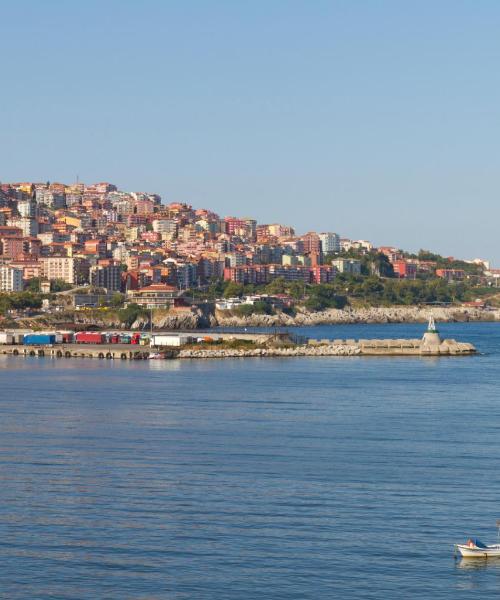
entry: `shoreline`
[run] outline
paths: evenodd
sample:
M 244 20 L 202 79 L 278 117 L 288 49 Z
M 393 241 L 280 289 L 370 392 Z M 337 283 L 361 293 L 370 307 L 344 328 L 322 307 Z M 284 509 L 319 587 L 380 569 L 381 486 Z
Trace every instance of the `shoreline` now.
M 462 323 L 471 321 L 476 322 L 480 321 L 489 322 L 500 321 L 500 310 L 489 310 L 458 306 L 436 307 L 395 306 L 389 307 L 330 309 L 319 312 L 299 311 L 296 315 L 291 316 L 281 312 L 274 315 L 257 314 L 244 317 L 216 310 L 209 326 L 201 327 L 208 330 L 221 327 L 228 328 L 273 327 L 313 327 L 319 325 L 361 325 L 399 323 L 426 323 L 432 314 L 436 322 L 445 323 Z M 195 328 L 200 329 L 199 321 Z M 157 322 L 153 321 L 155 327 Z
M 175 311 L 163 311 L 153 314 L 153 329 L 157 331 L 214 331 L 218 329 L 285 328 L 312 327 L 322 325 L 344 325 L 426 323 L 432 314 L 436 322 L 447 323 L 486 322 L 500 322 L 500 309 L 489 310 L 472 307 L 453 306 L 439 307 L 394 306 L 385 307 L 330 309 L 319 312 L 300 310 L 293 316 L 280 312 L 273 315 L 255 314 L 243 317 L 230 311 L 213 310 L 209 307 L 199 307 L 189 310 Z M 152 328 L 149 317 L 142 317 L 128 325 L 117 320 L 110 315 L 100 314 L 86 315 L 78 312 L 52 319 L 52 318 L 33 320 L 27 319 L 19 321 L 15 329 L 32 329 L 36 330 L 55 329 L 83 331 L 87 330 L 148 331 Z
M 240 317 L 232 315 L 220 315 L 221 311 L 216 311 L 216 317 L 219 327 L 304 327 L 320 325 L 388 324 L 393 323 L 426 323 L 432 314 L 436 322 L 476 322 L 480 321 L 489 322 L 500 321 L 500 310 L 488 310 L 464 307 L 397 307 L 377 307 L 358 309 L 331 309 L 314 313 L 306 311 L 300 312 L 293 317 L 282 313 L 275 315 L 252 315 L 248 317 Z

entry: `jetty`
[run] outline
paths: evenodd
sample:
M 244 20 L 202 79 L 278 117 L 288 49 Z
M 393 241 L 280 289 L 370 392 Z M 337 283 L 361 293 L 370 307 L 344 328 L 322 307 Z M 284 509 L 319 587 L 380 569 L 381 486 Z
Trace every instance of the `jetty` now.
M 267 334 L 248 332 L 221 333 L 199 338 L 188 337 L 182 334 L 169 334 L 153 336 L 146 345 L 102 342 L 97 344 L 72 342 L 68 343 L 48 343 L 32 344 L 33 336 L 28 335 L 29 345 L 14 343 L 0 345 L 0 354 L 25 357 L 45 357 L 58 359 L 81 358 L 90 358 L 106 360 L 140 360 L 152 358 L 175 359 L 257 357 L 314 356 L 461 356 L 472 355 L 477 352 L 473 344 L 452 339 L 442 339 L 431 316 L 427 329 L 421 339 L 298 339 L 286 333 Z M 38 338 L 55 340 L 56 336 L 52 334 L 43 334 Z
M 327 340 L 309 340 L 307 344 L 319 347 L 327 345 L 352 347 L 357 349 L 357 354 L 366 355 L 409 355 L 432 356 L 466 355 L 475 354 L 477 351 L 473 344 L 465 342 L 460 342 L 453 339 L 442 339 L 436 327 L 433 316 L 430 316 L 427 329 L 421 339 L 376 339 L 342 340 L 338 339 L 331 342 Z
M 137 346 L 128 344 L 110 344 L 102 345 L 80 344 L 59 344 L 55 345 L 38 345 L 34 346 L 10 345 L 4 345 L 0 346 L 0 354 L 25 357 L 70 358 L 89 358 L 111 360 L 139 360 L 148 359 L 153 350 L 148 347 Z M 164 358 L 175 358 L 175 352 L 166 350 Z
M 179 358 L 208 358 L 300 356 L 464 356 L 476 354 L 477 351 L 473 344 L 452 339 L 442 339 L 431 316 L 426 330 L 421 339 L 321 339 L 309 339 L 306 344 L 295 344 L 290 346 L 259 348 L 205 348 L 201 347 L 181 349 L 179 353 Z

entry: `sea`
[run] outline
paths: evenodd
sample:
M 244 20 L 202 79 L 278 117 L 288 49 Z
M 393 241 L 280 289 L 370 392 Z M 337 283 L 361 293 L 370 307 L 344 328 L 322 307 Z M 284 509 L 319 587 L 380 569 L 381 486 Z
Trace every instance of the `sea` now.
M 447 599 L 500 596 L 500 561 L 465 561 L 454 558 L 454 545 L 473 535 L 490 544 L 497 540 L 496 520 L 500 518 L 500 323 L 439 324 L 442 336 L 475 343 L 480 353 L 472 357 L 308 357 L 132 362 L 0 356 L 0 597 L 8 599 L 246 599 L 417 598 Z M 423 324 L 327 326 L 297 329 L 297 333 L 317 338 L 421 337 Z

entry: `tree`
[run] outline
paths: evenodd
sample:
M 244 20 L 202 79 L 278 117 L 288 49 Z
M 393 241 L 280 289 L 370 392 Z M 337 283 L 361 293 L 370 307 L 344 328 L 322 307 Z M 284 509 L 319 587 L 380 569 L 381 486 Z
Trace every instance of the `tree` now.
M 394 277 L 394 271 L 393 267 L 388 258 L 385 254 L 381 253 L 377 253 L 373 261 L 374 268 L 381 277 Z
M 55 293 L 72 289 L 73 285 L 68 283 L 65 281 L 61 279 L 56 279 L 51 281 L 51 291 Z
M 289 283 L 288 292 L 295 300 L 299 300 L 303 298 L 305 294 L 305 284 L 296 281 L 292 281 L 294 282 Z
M 28 308 L 39 309 L 42 305 L 42 295 L 30 292 L 19 292 L 17 293 L 10 293 L 0 294 L 0 313 L 4 314 L 9 310 L 13 309 L 22 310 Z
M 40 292 L 41 284 L 41 278 L 37 277 L 32 277 L 34 278 L 29 279 L 26 289 L 28 291 L 37 293 Z
M 318 285 L 311 286 L 308 298 L 305 303 L 306 308 L 313 311 L 318 311 L 330 308 L 343 308 L 347 302 L 347 298 L 344 296 L 338 295 L 334 286 L 330 284 L 324 284 Z
M 236 297 L 241 297 L 244 291 L 244 286 L 235 282 L 229 281 L 225 287 L 224 294 L 223 294 L 225 298 Z
M 279 293 L 281 294 L 286 292 L 287 283 L 284 277 L 278 277 L 272 281 L 267 285 L 265 289 L 268 294 L 275 294 Z
M 127 327 L 131 327 L 138 317 L 144 317 L 148 316 L 147 311 L 140 306 L 136 304 L 129 304 L 128 306 L 122 309 L 118 312 L 118 316 L 121 322 L 126 324 Z
M 117 308 L 122 306 L 124 301 L 124 298 L 122 294 L 118 292 L 115 292 L 111 298 L 110 303 L 111 307 Z

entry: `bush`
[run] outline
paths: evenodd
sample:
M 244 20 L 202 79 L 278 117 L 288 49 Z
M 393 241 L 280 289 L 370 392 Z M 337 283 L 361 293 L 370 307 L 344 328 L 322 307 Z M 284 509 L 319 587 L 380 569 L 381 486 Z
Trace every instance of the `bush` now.
M 325 284 L 319 285 L 312 286 L 309 296 L 305 303 L 306 308 L 312 311 L 319 311 L 331 308 L 337 308 L 339 309 L 344 308 L 347 303 L 347 299 L 345 296 L 337 294 L 335 287 L 330 284 Z
M 69 290 L 73 288 L 74 286 L 61 279 L 57 279 L 52 281 L 51 282 L 51 291 L 54 292 L 59 292 Z
M 118 317 L 121 322 L 125 324 L 129 327 L 140 317 L 148 317 L 148 312 L 137 304 L 130 304 L 126 307 L 118 311 Z
M 38 309 L 42 307 L 42 295 L 29 292 L 19 292 L 17 293 L 10 293 L 0 294 L 0 313 L 3 314 L 9 310 L 15 309 L 20 310 L 29 308 Z
M 272 307 L 267 302 L 258 301 L 253 304 L 244 304 L 240 306 L 235 309 L 236 313 L 241 316 L 249 316 L 253 314 L 274 314 Z

